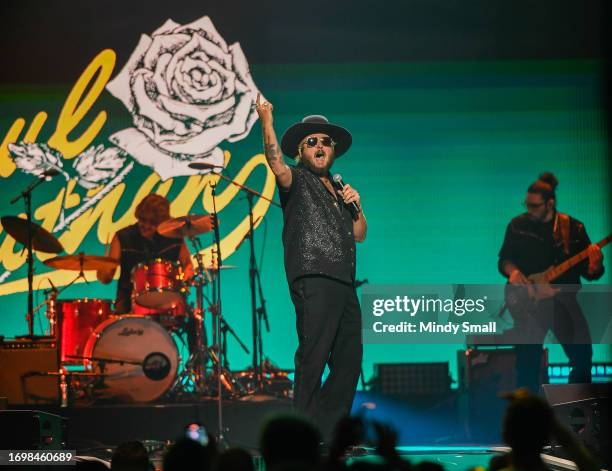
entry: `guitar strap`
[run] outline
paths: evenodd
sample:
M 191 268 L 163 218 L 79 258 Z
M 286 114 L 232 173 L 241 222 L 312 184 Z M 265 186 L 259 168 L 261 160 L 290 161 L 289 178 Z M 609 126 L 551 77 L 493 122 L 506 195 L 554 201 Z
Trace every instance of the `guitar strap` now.
M 566 214 L 557 212 L 558 221 L 557 228 L 558 229 L 555 234 L 555 238 L 559 241 L 559 234 L 563 245 L 563 249 L 566 256 L 569 256 L 570 242 L 569 238 L 570 228 L 570 217 Z

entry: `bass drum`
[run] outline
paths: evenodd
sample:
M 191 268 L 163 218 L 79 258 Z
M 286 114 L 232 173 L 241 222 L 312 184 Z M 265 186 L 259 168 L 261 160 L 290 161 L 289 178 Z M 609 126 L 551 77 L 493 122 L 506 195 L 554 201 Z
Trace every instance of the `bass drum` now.
M 144 402 L 153 401 L 159 398 L 170 389 L 176 377 L 179 360 L 177 347 L 171 336 L 164 328 L 149 317 L 133 315 L 127 315 L 112 319 L 109 319 L 98 326 L 85 347 L 84 356 L 91 360 L 86 360 L 86 365 L 90 364 L 95 372 L 106 375 L 102 377 L 104 386 L 98 390 L 99 397 L 120 399 L 129 402 Z

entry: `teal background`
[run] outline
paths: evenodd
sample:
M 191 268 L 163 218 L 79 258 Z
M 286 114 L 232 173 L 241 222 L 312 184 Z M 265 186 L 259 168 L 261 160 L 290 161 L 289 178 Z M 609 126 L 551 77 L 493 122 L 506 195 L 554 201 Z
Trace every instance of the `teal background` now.
M 607 144 L 601 98 L 602 62 L 586 60 L 405 62 L 321 64 L 316 63 L 251 65 L 255 82 L 275 107 L 275 126 L 278 133 L 308 114 L 322 114 L 353 132 L 353 148 L 335 164 L 333 169 L 360 192 L 369 227 L 367 240 L 358 246 L 357 277 L 372 284 L 447 283 L 503 283 L 497 269 L 497 255 L 508 220 L 521 212 L 525 189 L 543 171 L 553 171 L 559 179 L 558 208 L 583 221 L 593 242 L 603 238 L 610 230 L 610 189 Z M 271 207 L 255 235 L 271 330 L 264 335 L 264 354 L 280 367 L 292 369 L 296 344 L 295 319 L 284 275 L 281 238 L 282 216 L 280 209 Z M 0 134 L 2 138 L 15 118 L 24 117 L 28 123 L 40 109 L 50 113 L 38 142 L 45 142 L 52 130 L 64 100 L 73 84 L 49 86 L 1 85 L 0 92 Z M 223 309 L 226 318 L 249 347 L 251 342 L 250 296 L 248 288 L 248 243 L 224 262 L 240 267 L 223 273 Z M 366 379 L 370 377 L 373 363 L 449 361 L 454 377 L 457 345 L 364 345 L 364 367 Z M 0 310 L 0 334 L 8 337 L 27 333 L 25 292 L 3 297 Z M 111 133 L 130 125 L 130 117 L 120 102 L 105 92 L 84 122 L 88 123 L 99 109 L 107 109 L 110 118 L 95 143 L 104 142 Z M 247 138 L 238 143 L 220 145 L 233 153 L 227 174 L 234 174 L 263 147 L 258 122 Z M 30 177 L 17 171 L 2 183 L 0 214 L 16 214 L 22 206 L 10 207 L 7 201 L 30 181 Z M 93 297 L 114 298 L 115 284 L 105 286 L 94 283 L 72 287 L 64 298 Z M 233 228 L 246 215 L 247 202 L 236 197 L 221 217 L 221 235 Z M 150 171 L 139 166 L 130 174 L 129 187 L 116 214 L 125 212 L 130 191 L 135 192 Z M 56 195 L 63 183 L 57 178 L 34 193 L 34 209 Z M 251 358 L 229 339 L 229 356 L 232 369 L 247 368 Z M 102 255 L 104 248 L 91 233 L 78 250 Z M 609 345 L 595 346 L 595 361 L 610 361 L 612 356 Z M 256 189 L 262 188 L 263 170 L 259 169 L 247 183 Z M 566 361 L 559 346 L 550 346 L 550 361 Z M 610 283 L 609 266 L 610 248 L 604 249 L 608 271 L 597 283 Z M 178 194 L 184 179 L 176 178 L 168 198 Z M 6 281 L 26 276 L 25 265 Z M 47 271 L 45 266 L 37 262 L 37 274 Z M 201 237 L 206 246 L 212 241 L 209 234 Z M 199 200 L 191 212 L 202 212 Z

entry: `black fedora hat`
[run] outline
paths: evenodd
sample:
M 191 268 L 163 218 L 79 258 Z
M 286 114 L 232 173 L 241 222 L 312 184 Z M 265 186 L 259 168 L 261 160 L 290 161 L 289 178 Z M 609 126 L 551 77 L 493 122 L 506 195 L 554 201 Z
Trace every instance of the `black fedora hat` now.
M 284 154 L 294 159 L 298 154 L 298 147 L 300 143 L 306 136 L 316 133 L 322 133 L 326 134 L 332 138 L 336 144 L 334 148 L 335 152 L 335 158 L 339 157 L 347 151 L 351 145 L 352 141 L 352 137 L 349 131 L 342 127 L 331 123 L 325 116 L 319 115 L 311 115 L 302 119 L 302 121 L 291 126 L 284 133 L 281 140 L 281 148 Z

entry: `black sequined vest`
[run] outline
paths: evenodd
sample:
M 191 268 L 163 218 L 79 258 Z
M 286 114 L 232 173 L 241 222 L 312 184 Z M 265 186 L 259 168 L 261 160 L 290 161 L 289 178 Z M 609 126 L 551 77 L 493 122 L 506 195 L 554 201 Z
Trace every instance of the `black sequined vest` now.
M 337 200 L 326 188 L 320 178 L 302 165 L 291 167 L 292 175 L 292 184 L 288 191 L 280 189 L 280 199 L 283 210 L 284 224 L 282 237 L 284 248 L 285 269 L 289 284 L 301 276 L 312 275 L 327 276 L 350 284 L 354 282 L 356 260 L 352 216 L 341 200 Z

